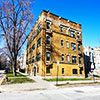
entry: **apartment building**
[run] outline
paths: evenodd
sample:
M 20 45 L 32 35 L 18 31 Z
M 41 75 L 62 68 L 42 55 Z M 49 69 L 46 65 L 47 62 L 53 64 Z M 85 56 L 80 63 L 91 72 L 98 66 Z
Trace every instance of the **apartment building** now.
M 81 24 L 73 22 L 61 17 L 47 11 L 43 10 L 35 24 L 28 37 L 27 42 L 27 50 L 26 59 L 26 72 L 35 76 L 37 75 L 45 77 L 48 76 L 57 76 L 57 72 L 58 72 L 58 76 L 74 77 L 84 77 L 84 69 L 83 52 L 82 37 Z M 59 61 L 58 71 L 57 69 L 57 61 Z

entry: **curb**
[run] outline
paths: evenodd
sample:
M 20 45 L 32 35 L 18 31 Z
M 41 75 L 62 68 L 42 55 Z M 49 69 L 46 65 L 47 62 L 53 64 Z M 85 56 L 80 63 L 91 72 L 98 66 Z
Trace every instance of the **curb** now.
M 4 80 L 5 78 L 6 80 L 6 75 L 3 75 L 5 76 L 1 79 L 0 84 L 1 86 Z

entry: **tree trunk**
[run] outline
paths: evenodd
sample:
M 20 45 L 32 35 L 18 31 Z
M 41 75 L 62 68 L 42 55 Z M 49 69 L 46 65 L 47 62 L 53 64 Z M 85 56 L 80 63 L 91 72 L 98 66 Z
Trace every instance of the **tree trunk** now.
M 17 63 L 15 62 L 17 62 L 16 57 L 15 57 L 13 70 L 13 75 L 16 76 L 17 76 L 16 69 L 17 71 L 16 67 Z

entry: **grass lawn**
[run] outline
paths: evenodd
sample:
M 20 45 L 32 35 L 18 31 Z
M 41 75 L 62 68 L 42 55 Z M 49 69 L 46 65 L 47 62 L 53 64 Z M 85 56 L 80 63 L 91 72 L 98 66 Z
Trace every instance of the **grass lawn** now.
M 10 84 L 23 83 L 28 83 L 26 82 L 30 83 L 35 82 L 35 81 L 26 77 L 24 78 L 8 78 L 8 82 L 6 82 L 6 84 Z
M 8 74 L 8 77 L 14 77 L 16 76 L 14 76 L 12 71 L 11 70 Z M 19 73 L 18 72 L 16 77 L 21 77 L 25 77 L 25 76 Z
M 23 83 L 31 83 L 35 82 L 35 81 L 19 73 L 17 73 L 17 76 L 13 76 L 13 72 L 11 70 L 8 74 L 8 82 L 5 81 L 3 84 L 10 84 Z
M 58 81 L 76 81 L 89 80 L 93 80 L 89 78 L 58 78 Z M 56 81 L 56 78 L 53 78 L 49 79 L 45 79 L 43 80 L 50 81 Z

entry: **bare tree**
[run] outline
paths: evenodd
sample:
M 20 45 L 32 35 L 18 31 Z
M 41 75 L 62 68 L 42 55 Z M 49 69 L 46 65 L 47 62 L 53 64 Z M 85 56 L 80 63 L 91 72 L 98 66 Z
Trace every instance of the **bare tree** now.
M 0 26 L 1 32 L 0 34 L 5 37 L 4 38 L 6 42 L 7 48 L 9 52 L 9 56 L 11 57 L 13 63 L 14 73 L 15 77 L 16 75 L 16 69 L 17 59 L 19 52 L 26 40 L 28 36 L 29 32 L 30 29 L 32 25 L 30 25 L 33 21 L 33 16 L 32 11 L 30 5 L 31 7 L 31 1 L 29 0 L 4 0 L 0 5 Z

